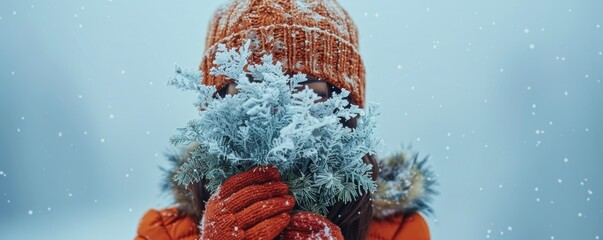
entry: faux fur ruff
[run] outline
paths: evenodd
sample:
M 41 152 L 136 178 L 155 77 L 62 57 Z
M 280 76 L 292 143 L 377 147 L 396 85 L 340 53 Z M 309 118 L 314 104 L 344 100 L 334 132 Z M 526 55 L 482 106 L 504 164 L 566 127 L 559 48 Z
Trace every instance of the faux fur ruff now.
M 373 216 L 377 218 L 384 218 L 396 214 L 414 212 L 418 211 L 428 215 L 434 212 L 429 204 L 436 193 L 435 187 L 437 183 L 434 174 L 426 165 L 428 157 L 418 161 L 418 153 L 407 150 L 394 155 L 379 161 L 380 172 L 377 181 L 377 190 L 373 196 Z

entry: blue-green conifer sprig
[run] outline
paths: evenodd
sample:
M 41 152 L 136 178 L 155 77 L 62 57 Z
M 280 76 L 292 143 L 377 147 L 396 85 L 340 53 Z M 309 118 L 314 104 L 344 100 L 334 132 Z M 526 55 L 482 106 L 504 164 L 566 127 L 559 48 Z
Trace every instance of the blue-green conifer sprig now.
M 211 69 L 210 74 L 226 76 L 236 82 L 239 93 L 234 95 L 216 96 L 214 87 L 201 85 L 201 74 L 195 70 L 186 70 L 176 67 L 176 76 L 167 83 L 183 90 L 194 90 L 199 96 L 195 106 L 202 106 L 199 117 L 188 122 L 185 127 L 177 129 L 177 133 L 169 139 L 174 146 L 185 146 L 195 142 L 199 144 L 176 172 L 174 180 L 180 184 L 186 185 L 206 179 L 206 187 L 213 193 L 229 177 L 257 166 L 272 165 L 279 169 L 283 181 L 287 183 L 297 202 L 296 208 L 325 215 L 328 208 L 339 201 L 350 202 L 367 193 L 375 191 L 375 182 L 371 177 L 372 166 L 361 159 L 368 154 L 375 154 L 376 148 L 382 141 L 375 136 L 377 111 L 375 104 L 367 104 L 366 110 L 350 103 L 345 99 L 350 93 L 344 89 L 324 102 L 316 102 L 320 97 L 306 86 L 302 90 L 296 91 L 306 79 L 306 75 L 300 73 L 292 75 L 284 74 L 281 62 L 275 62 L 271 55 L 263 55 L 261 64 L 247 64 L 251 53 L 248 42 L 237 49 L 228 49 L 223 45 L 219 45 L 214 63 L 216 67 Z M 340 123 L 341 118 L 348 120 L 358 115 L 357 126 L 353 129 Z

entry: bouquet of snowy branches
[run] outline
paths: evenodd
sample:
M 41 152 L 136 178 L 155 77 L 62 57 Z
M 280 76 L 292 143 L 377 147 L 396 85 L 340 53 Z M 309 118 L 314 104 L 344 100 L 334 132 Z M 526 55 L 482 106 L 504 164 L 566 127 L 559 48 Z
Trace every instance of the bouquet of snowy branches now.
M 325 215 L 328 207 L 339 201 L 349 202 L 364 194 L 375 191 L 375 183 L 371 177 L 371 165 L 363 162 L 362 157 L 368 154 L 375 154 L 375 149 L 381 142 L 380 138 L 375 137 L 376 117 L 375 105 L 369 104 L 365 110 L 351 104 L 345 99 L 350 93 L 344 89 L 340 94 L 335 93 L 327 101 L 316 102 L 320 97 L 309 88 L 296 91 L 307 78 L 304 74 L 287 75 L 283 71 L 280 62 L 274 62 L 271 55 L 263 55 L 261 64 L 247 64 L 251 54 L 248 41 L 238 49 L 228 49 L 223 45 L 219 46 L 214 63 L 216 67 L 211 69 L 210 74 L 228 77 L 236 82 L 239 93 L 235 95 L 215 96 L 215 87 L 200 85 L 202 74 L 196 70 L 186 70 L 176 67 L 176 76 L 167 83 L 184 90 L 192 90 L 199 94 L 196 106 L 201 106 L 199 117 L 191 121 L 169 140 L 175 146 L 183 146 L 193 143 L 199 144 L 176 172 L 174 180 L 185 185 L 205 179 L 208 190 L 213 193 L 229 177 L 257 166 L 272 165 L 279 169 L 283 181 L 288 184 L 297 202 L 296 208 Z M 340 119 L 348 119 L 358 116 L 357 126 L 353 129 L 340 124 Z

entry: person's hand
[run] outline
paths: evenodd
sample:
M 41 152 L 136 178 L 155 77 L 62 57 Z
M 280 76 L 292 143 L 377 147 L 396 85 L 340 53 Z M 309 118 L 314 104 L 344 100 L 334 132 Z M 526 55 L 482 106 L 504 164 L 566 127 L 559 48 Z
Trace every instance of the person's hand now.
M 318 239 L 323 239 L 344 240 L 344 238 L 339 227 L 326 218 L 316 213 L 300 211 L 302 212 L 297 212 L 292 215 L 290 223 L 285 229 L 280 236 L 280 240 L 295 240 Z
M 258 167 L 231 177 L 224 182 L 216 193 L 212 195 L 206 205 L 206 209 L 203 216 L 201 230 L 201 239 L 263 239 L 267 240 L 276 238 L 290 222 L 290 212 L 295 205 L 295 198 L 288 194 L 288 186 L 280 180 L 280 175 L 277 169 L 273 167 Z

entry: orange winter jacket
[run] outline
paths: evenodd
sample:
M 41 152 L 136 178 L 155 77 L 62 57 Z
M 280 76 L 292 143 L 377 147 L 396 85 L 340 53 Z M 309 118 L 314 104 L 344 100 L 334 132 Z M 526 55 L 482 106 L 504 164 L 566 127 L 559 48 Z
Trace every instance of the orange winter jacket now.
M 158 210 L 151 209 L 144 215 L 140 222 L 135 240 L 191 240 L 200 239 L 200 232 L 197 223 L 189 216 L 175 207 Z M 391 239 L 402 240 L 429 240 L 430 236 L 427 224 L 421 215 L 415 212 L 410 214 L 400 214 L 380 220 L 374 219 L 369 226 L 368 234 L 366 239 L 373 240 L 387 240 Z

